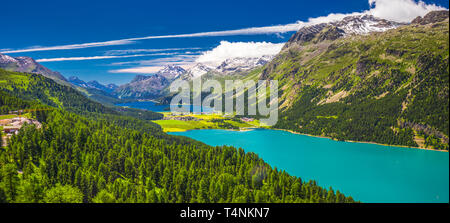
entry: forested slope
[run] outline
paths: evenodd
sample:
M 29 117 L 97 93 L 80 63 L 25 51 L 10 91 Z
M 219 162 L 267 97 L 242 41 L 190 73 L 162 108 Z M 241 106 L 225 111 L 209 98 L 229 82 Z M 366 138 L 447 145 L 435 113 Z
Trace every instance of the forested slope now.
M 97 102 L 91 100 L 81 93 L 68 85 L 63 85 L 59 84 L 53 80 L 45 77 L 39 74 L 13 72 L 0 69 L 0 90 L 6 92 L 11 95 L 19 97 L 27 100 L 38 101 L 44 104 L 80 114 L 86 115 L 87 114 L 92 113 L 116 115 L 124 115 L 133 117 L 144 120 L 152 120 L 162 118 L 162 115 L 154 112 L 129 108 L 119 108 L 111 106 L 105 106 Z
M 280 84 L 280 105 L 281 113 L 279 121 L 275 127 L 316 135 L 325 136 L 341 140 L 367 141 L 395 145 L 401 145 L 448 150 L 449 122 L 449 28 L 448 11 L 435 12 L 443 15 L 440 21 L 430 21 L 423 23 L 415 23 L 379 33 L 372 33 L 368 35 L 351 35 L 333 40 L 326 40 L 325 36 L 330 34 L 334 27 L 329 27 L 309 40 L 302 42 L 290 42 L 274 60 L 263 68 L 260 79 L 271 79 L 278 80 Z
M 73 112 L 64 110 L 64 106 L 33 115 L 42 123 L 42 128 L 38 129 L 33 125 L 24 125 L 19 134 L 12 137 L 7 147 L 0 148 L 0 202 L 6 202 L 353 202 L 353 199 L 333 190 L 319 187 L 314 181 L 306 182 L 285 172 L 272 168 L 255 154 L 230 147 L 211 147 L 187 138 L 166 135 L 148 121 L 125 116 L 99 113 L 103 108 L 83 96 L 82 100 L 86 100 L 82 105 L 73 107 Z M 40 86 L 40 92 L 50 92 L 45 83 L 28 84 L 41 77 L 25 74 L 20 81 L 1 83 L 0 96 L 0 106 L 3 110 L 44 106 L 41 102 L 46 101 L 52 106 L 59 105 L 46 95 L 33 96 L 33 87 L 22 90 L 23 94 L 16 93 L 17 89 L 9 86 Z M 54 93 L 60 87 L 51 85 Z M 77 105 L 82 103 L 73 101 L 71 105 Z M 70 100 L 75 100 L 78 96 L 73 95 Z M 61 94 L 69 93 L 62 89 Z M 40 103 L 35 100 L 43 98 Z M 9 73 L 14 76 L 20 73 Z M 5 78 L 8 73 L 3 73 Z

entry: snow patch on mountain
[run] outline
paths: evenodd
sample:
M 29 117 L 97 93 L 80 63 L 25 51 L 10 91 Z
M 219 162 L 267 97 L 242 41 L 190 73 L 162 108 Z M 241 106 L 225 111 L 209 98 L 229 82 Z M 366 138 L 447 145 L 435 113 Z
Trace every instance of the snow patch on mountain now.
M 18 61 L 14 58 L 10 56 L 6 55 L 0 54 L 0 64 L 15 63 Z
M 117 85 L 113 84 L 104 85 L 94 80 L 92 81 L 86 82 L 82 80 L 75 76 L 72 76 L 68 78 L 68 80 L 69 82 L 74 85 L 77 86 L 84 88 L 88 88 L 95 89 L 110 93 L 119 87 Z
M 179 66 L 173 65 L 166 65 L 160 70 L 156 73 L 170 80 L 171 79 L 175 79 L 186 73 L 186 70 Z
M 273 59 L 274 55 L 262 55 L 264 56 L 258 57 L 249 58 L 241 57 L 228 59 L 223 62 L 216 69 L 218 72 L 226 74 L 234 72 L 242 71 L 246 71 L 255 68 L 259 66 L 263 66 L 264 65 Z
M 340 20 L 326 23 L 322 23 L 304 27 L 300 28 L 290 39 L 283 48 L 285 49 L 289 47 L 294 44 L 302 44 L 313 40 L 316 41 L 333 40 L 350 35 L 365 35 L 369 34 L 373 32 L 383 32 L 392 29 L 396 28 L 405 24 L 378 18 L 377 18 L 372 15 L 361 14 L 363 15 L 359 15 L 347 16 Z
M 57 81 L 61 81 L 65 82 L 67 80 L 58 72 L 52 71 L 49 69 L 36 62 L 33 58 L 21 56 L 22 57 L 12 57 L 7 55 L 1 54 L 0 55 L 0 68 L 10 71 L 21 72 L 33 73 L 40 74 L 49 78 L 53 79 Z
M 215 70 L 215 68 L 201 63 L 196 63 L 195 65 L 188 69 L 186 73 L 183 78 L 184 79 L 194 79 L 203 75 L 211 71 Z
M 329 24 L 335 26 L 338 28 L 343 30 L 347 35 L 350 34 L 364 35 L 373 32 L 382 32 L 399 27 L 404 24 L 377 18 L 371 15 L 360 15 L 358 16 L 350 16 L 346 17 L 340 21 L 331 23 Z

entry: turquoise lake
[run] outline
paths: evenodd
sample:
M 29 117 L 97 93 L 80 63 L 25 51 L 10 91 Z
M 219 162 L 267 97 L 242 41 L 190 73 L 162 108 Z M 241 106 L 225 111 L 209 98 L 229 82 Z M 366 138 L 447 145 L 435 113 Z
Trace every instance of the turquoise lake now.
M 449 152 L 443 152 L 363 143 L 341 142 L 329 139 L 296 134 L 278 130 L 256 129 L 251 131 L 205 130 L 194 130 L 183 132 L 170 133 L 170 134 L 187 136 L 213 146 L 228 145 L 242 148 L 248 152 L 254 152 L 272 166 L 286 171 L 290 174 L 306 180 L 315 180 L 323 187 L 332 187 L 362 202 L 393 203 L 415 203 L 420 202 L 449 203 Z M 158 112 L 165 111 L 166 105 L 157 105 L 152 101 L 127 103 L 118 105 L 150 110 Z
M 183 135 L 203 142 L 212 146 L 229 145 L 242 148 L 248 152 L 254 152 L 272 166 L 286 171 L 290 174 L 300 177 L 304 180 L 315 179 L 319 185 L 326 187 L 332 186 L 334 190 L 338 190 L 362 202 L 392 203 L 429 202 L 445 203 L 449 202 L 449 153 L 445 152 L 386 146 L 364 143 L 340 142 L 329 139 L 296 134 L 278 130 L 255 129 L 251 131 L 205 130 L 194 130 L 183 132 L 169 133 L 173 135 Z

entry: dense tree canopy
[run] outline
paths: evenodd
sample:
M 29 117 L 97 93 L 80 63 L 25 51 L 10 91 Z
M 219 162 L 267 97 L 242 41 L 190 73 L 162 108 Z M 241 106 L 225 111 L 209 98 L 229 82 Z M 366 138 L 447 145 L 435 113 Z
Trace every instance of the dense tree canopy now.
M 315 181 L 305 182 L 282 171 L 273 168 L 253 153 L 247 153 L 243 150 L 230 147 L 212 147 L 185 137 L 171 136 L 164 133 L 150 121 L 125 115 L 82 110 L 74 112 L 56 108 L 31 114 L 42 123 L 42 128 L 37 129 L 34 125 L 24 125 L 18 135 L 13 135 L 7 147 L 0 148 L 0 202 L 89 202 L 104 203 L 127 202 L 353 202 L 353 199 L 331 189 L 325 189 L 317 185 Z M 0 91 L 0 107 L 6 110 L 22 108 L 32 108 L 38 106 L 45 106 L 27 97 L 22 97 L 29 100 L 20 99 L 6 91 Z
M 3 148 L 0 155 L 2 202 L 79 202 L 82 197 L 82 202 L 352 202 L 352 199 L 317 186 L 314 181 L 305 182 L 284 172 L 272 168 L 255 154 L 229 147 L 218 147 L 214 148 L 200 144 L 178 143 L 169 139 L 155 138 L 152 134 L 119 127 L 106 121 L 94 121 L 63 111 L 56 110 L 48 113 L 45 125 L 39 130 L 33 126 L 24 126 L 18 135 L 13 137 L 8 147 Z

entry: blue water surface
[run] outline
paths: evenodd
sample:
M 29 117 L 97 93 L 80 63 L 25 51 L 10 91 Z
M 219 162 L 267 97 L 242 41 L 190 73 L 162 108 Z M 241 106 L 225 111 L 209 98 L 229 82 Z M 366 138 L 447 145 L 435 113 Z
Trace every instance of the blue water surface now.
M 170 105 L 157 105 L 155 102 L 151 101 L 139 101 L 137 102 L 131 102 L 127 103 L 115 104 L 118 106 L 136 108 L 140 109 L 144 109 L 156 112 L 166 112 L 170 111 Z M 192 113 L 194 109 L 198 109 L 202 111 L 203 112 L 209 113 L 213 111 L 213 109 L 206 107 L 191 105 L 183 105 L 180 107 L 189 108 Z
M 213 146 L 222 145 L 229 145 L 242 148 L 248 152 L 255 152 L 268 163 L 274 167 L 285 170 L 290 174 L 306 180 L 313 179 L 317 181 L 319 185 L 339 190 L 357 200 L 364 202 L 430 202 L 447 203 L 449 199 L 449 154 L 445 152 L 387 146 L 364 143 L 340 142 L 329 139 L 296 134 L 278 130 L 257 129 L 250 131 L 209 130 L 194 130 L 170 134 L 187 136 Z

